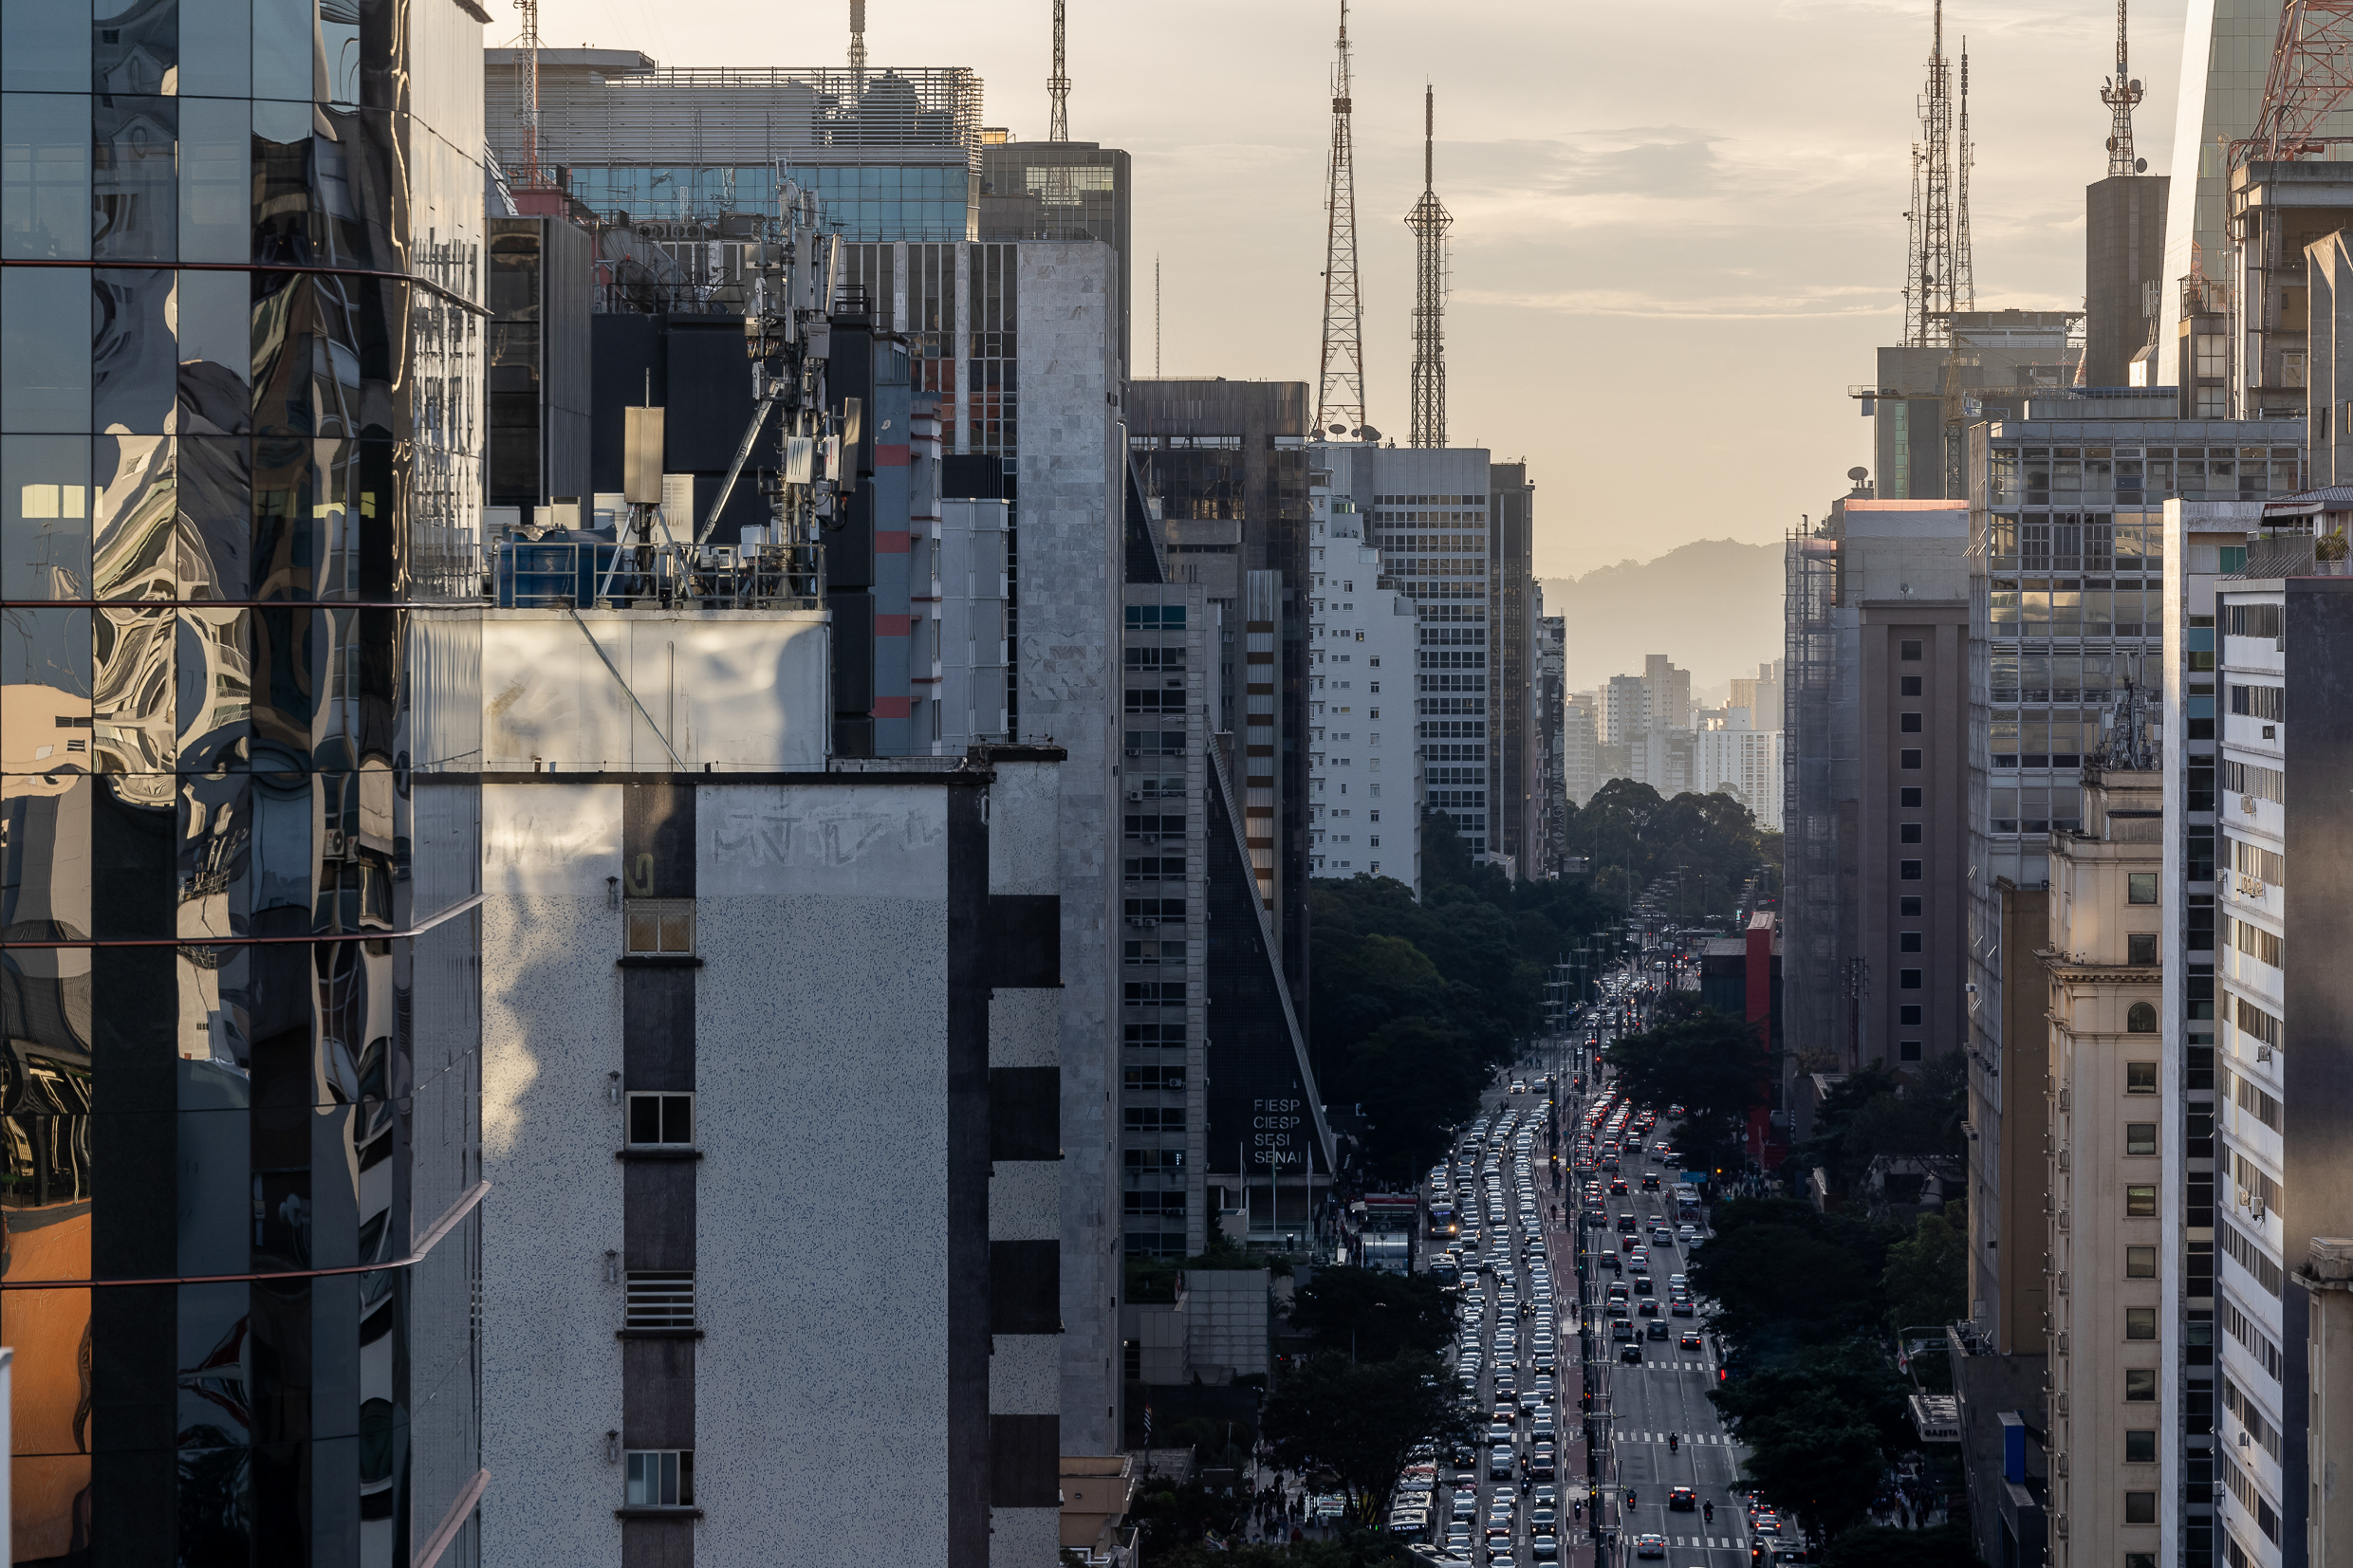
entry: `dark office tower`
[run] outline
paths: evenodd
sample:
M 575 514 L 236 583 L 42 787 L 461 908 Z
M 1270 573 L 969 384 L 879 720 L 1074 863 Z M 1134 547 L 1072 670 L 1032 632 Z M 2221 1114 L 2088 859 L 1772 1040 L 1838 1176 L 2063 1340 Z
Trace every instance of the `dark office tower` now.
M 2088 387 L 2131 386 L 2134 359 L 2153 343 L 2151 312 L 2161 304 L 2157 292 L 2163 274 L 2162 248 L 2169 186 L 2167 176 L 2134 174 L 2106 177 L 2086 187 L 2086 334 L 2083 377 Z M 2156 383 L 2155 356 L 2143 363 L 2141 385 Z
M 1491 667 L 1490 704 L 1494 716 L 1496 770 L 1491 777 L 1493 835 L 1489 849 L 1514 858 L 1515 876 L 1537 876 L 1532 793 L 1537 745 L 1529 695 L 1535 685 L 1536 627 L 1532 623 L 1532 513 L 1534 486 L 1524 463 L 1496 463 L 1490 466 L 1489 557 L 1489 622 L 1498 634 Z
M 1115 252 L 1120 297 L 1116 315 L 1122 374 L 1129 368 L 1130 275 L 1130 156 L 1124 151 L 1087 142 L 1010 140 L 1002 130 L 983 128 L 980 154 L 979 238 L 986 241 L 1027 240 L 1100 240 Z
M 1130 380 L 1125 398 L 1130 452 L 1144 497 L 1158 518 L 1170 581 L 1200 582 L 1222 628 L 1216 653 L 1221 708 L 1234 732 L 1248 847 L 1263 905 L 1273 920 L 1295 1007 L 1305 1016 L 1307 946 L 1307 388 L 1304 383 L 1173 379 Z
M 308 0 L 101 0 L 8 5 L 0 25 L 0 1110 L 7 1123 L 0 1339 L 13 1349 L 13 1559 L 97 1565 L 472 1563 L 480 1489 L 474 1307 L 480 1225 L 477 659 L 483 236 L 481 11 L 465 0 L 330 6 Z

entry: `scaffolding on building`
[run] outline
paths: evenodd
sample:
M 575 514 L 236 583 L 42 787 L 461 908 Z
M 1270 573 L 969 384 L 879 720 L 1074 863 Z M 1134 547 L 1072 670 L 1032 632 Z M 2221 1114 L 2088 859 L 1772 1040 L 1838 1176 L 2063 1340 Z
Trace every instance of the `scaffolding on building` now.
M 1852 754 L 1850 704 L 1842 700 L 1848 684 L 1837 619 L 1841 542 L 1814 526 L 1790 530 L 1785 539 L 1784 798 L 1784 1032 L 1793 1056 L 1834 1051 L 1843 1063 L 1845 978 L 1841 960 L 1850 944 L 1842 927 L 1840 760 Z

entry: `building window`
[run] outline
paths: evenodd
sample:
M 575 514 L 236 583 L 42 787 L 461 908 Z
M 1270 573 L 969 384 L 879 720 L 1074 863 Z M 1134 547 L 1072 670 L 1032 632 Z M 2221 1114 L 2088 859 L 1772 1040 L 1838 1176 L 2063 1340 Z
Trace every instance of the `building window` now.
M 628 1143 L 633 1147 L 691 1147 L 694 1139 L 694 1094 L 633 1092 L 627 1096 L 627 1122 Z
M 627 1507 L 693 1507 L 693 1450 L 632 1450 L 627 1453 Z
M 688 956 L 695 952 L 694 901 L 690 899 L 628 899 L 626 907 L 626 953 L 635 956 Z
M 2125 1247 L 2125 1277 L 2153 1279 L 2157 1277 L 2157 1247 L 2134 1245 Z
M 2157 1521 L 2157 1494 L 2153 1491 L 2137 1491 L 2129 1490 L 2124 1493 L 2124 1523 L 2129 1524 L 2155 1524 Z
M 1899 694 L 1903 696 L 1919 696 L 1923 694 L 1923 678 L 1916 675 L 1901 676 Z
M 2130 1340 L 2154 1340 L 2157 1337 L 2156 1307 L 2127 1307 L 2125 1311 L 2125 1339 Z M 2150 1213 L 2154 1214 L 2154 1190 L 2150 1189 L 2151 1203 Z
M 2156 1123 L 2135 1122 L 2125 1124 L 2125 1152 L 2127 1155 L 2154 1155 L 2158 1153 Z
M 1923 951 L 1923 933 L 1917 932 L 1904 932 L 1899 934 L 1899 952 L 1915 953 Z
M 1907 1026 L 1918 1026 L 1923 1023 L 1923 1007 L 1918 1005 L 1906 1005 L 1899 1006 L 1899 1024 Z
M 1905 639 L 1899 641 L 1899 658 L 1904 661 L 1917 661 L 1922 658 L 1922 641 L 1918 639 Z
M 1899 1042 L 1899 1061 L 1903 1062 L 1919 1062 L 1922 1059 L 1922 1042 L 1915 1040 L 1906 1040 Z
M 2153 1463 L 2157 1460 L 2155 1430 L 2129 1430 L 2125 1432 L 2124 1458 L 2126 1463 Z
M 2157 933 L 2133 933 L 2127 935 L 2127 963 L 2137 966 L 2154 966 L 2158 962 L 2158 937 Z
M 2145 1552 L 2126 1552 L 2124 1556 L 2124 1568 L 2157 1568 L 2157 1554 Z
M 1921 769 L 1923 766 L 1922 751 L 1917 748 L 1906 748 L 1899 751 L 1899 767 L 1910 770 Z
M 2157 1397 L 2157 1374 L 2154 1369 L 2125 1369 L 2124 1374 L 2124 1396 L 2127 1402 L 2154 1402 Z
M 2158 1093 L 2158 1063 L 2154 1061 L 2131 1061 L 2126 1063 L 2126 1093 L 2131 1094 L 2142 1094 L 2153 1095 Z
M 2147 1002 L 2138 1002 L 2131 1005 L 2126 1014 L 2126 1032 L 2138 1034 L 2153 1034 L 2158 1032 L 2158 1020 L 2155 1006 Z
M 1906 822 L 1899 825 L 1899 841 L 1909 844 L 1917 844 L 1923 842 L 1923 824 L 1916 822 Z
M 1904 808 L 1920 808 L 1923 803 L 1923 789 L 1919 786 L 1904 786 L 1899 792 L 1899 805 Z
M 1899 714 L 1899 731 L 1908 734 L 1923 733 L 1923 714 L 1916 711 L 1906 711 Z
M 632 1328 L 693 1328 L 695 1322 L 695 1274 L 691 1271 L 631 1271 L 626 1278 L 625 1327 Z
M 1904 895 L 1899 897 L 1899 916 L 1907 918 L 1915 918 L 1923 916 L 1923 898 L 1918 895 Z
M 2155 905 L 2158 902 L 2158 873 L 2128 873 L 2128 903 L 2136 905 Z
M 1899 879 L 1908 880 L 1920 880 L 1923 876 L 1923 862 L 1918 859 L 1904 859 L 1899 862 Z
M 2125 1187 L 2126 1218 L 2153 1218 L 2157 1216 L 2157 1189 L 2154 1185 L 2138 1184 Z
M 1899 989 L 1916 990 L 1923 988 L 1923 970 L 1915 967 L 1899 969 Z

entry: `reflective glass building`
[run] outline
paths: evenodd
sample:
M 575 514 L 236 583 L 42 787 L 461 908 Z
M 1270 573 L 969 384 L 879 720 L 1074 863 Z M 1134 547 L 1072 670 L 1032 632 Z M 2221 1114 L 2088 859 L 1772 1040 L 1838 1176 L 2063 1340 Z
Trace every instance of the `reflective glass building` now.
M 0 1340 L 14 1349 L 12 1551 L 19 1563 L 472 1562 L 480 1472 L 474 1305 L 479 1217 L 477 563 L 483 11 L 457 0 L 13 0 L 0 10 Z

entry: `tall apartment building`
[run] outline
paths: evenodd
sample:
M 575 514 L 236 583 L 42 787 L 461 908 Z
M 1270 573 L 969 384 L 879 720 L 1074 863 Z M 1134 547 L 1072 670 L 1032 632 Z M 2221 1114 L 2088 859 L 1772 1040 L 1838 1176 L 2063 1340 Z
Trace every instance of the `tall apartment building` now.
M 2177 1540 L 2181 1560 L 2210 1566 L 2215 1559 L 2215 1163 L 2216 757 L 2215 590 L 2224 574 L 2243 571 L 2251 535 L 2257 534 L 2268 502 L 2174 500 L 2165 504 L 2165 643 L 2161 679 L 2166 753 L 2163 926 L 2162 1068 L 2165 1236 L 2160 1260 L 2160 1295 L 2172 1307 L 2161 1326 L 2166 1382 L 2161 1514 L 2169 1543 Z
M 1563 787 L 1568 802 L 1580 809 L 1588 802 L 1606 778 L 1602 756 L 1602 714 L 1598 692 L 1582 692 L 1565 698 L 1562 713 Z
M 1566 851 L 1569 812 L 1566 673 L 1566 617 L 1541 617 L 1533 696 L 1536 709 L 1535 726 L 1540 741 L 1541 763 L 1537 793 L 1539 852 L 1531 875 L 1559 876 Z M 1541 602 L 1541 588 L 1533 590 Z
M 1729 792 L 1751 810 L 1761 827 L 1780 832 L 1783 825 L 1783 732 L 1777 729 L 1760 731 L 1734 725 L 1698 730 L 1690 737 L 1690 790 L 1698 793 Z
M 1128 1256 L 1185 1258 L 1235 1228 L 1269 1243 L 1286 1234 L 1309 1237 L 1333 1171 L 1333 1152 L 1269 914 L 1255 895 L 1240 794 L 1227 761 L 1236 741 L 1217 679 L 1222 610 L 1200 581 L 1170 581 L 1148 540 L 1126 571 L 1123 652 L 1120 1148 L 1122 1241 Z
M 1536 691 L 1541 602 L 1532 569 L 1533 484 L 1525 462 L 1490 464 L 1487 549 L 1490 625 L 1494 629 L 1497 657 L 1491 683 L 1495 750 L 1501 765 L 1491 779 L 1491 829 L 1488 851 L 1510 858 L 1518 876 L 1529 876 L 1537 854 L 1536 772 L 1540 765 L 1540 738 L 1532 697 Z
M 1613 675 L 1600 692 L 1601 737 L 1604 745 L 1628 748 L 1650 730 L 1653 693 L 1650 685 L 1642 676 L 1628 674 Z
M 1199 582 L 1217 612 L 1223 644 L 1216 655 L 1222 710 L 1241 732 L 1236 758 L 1253 873 L 1262 905 L 1273 921 L 1294 1001 L 1303 1008 L 1307 992 L 1308 770 L 1308 389 L 1304 383 L 1200 379 L 1128 380 L 1123 393 L 1129 455 L 1145 506 L 1156 512 L 1170 580 Z
M 1977 419 L 2009 420 L 2029 417 L 2029 400 L 2071 386 L 2082 353 L 2083 312 L 2030 312 L 2012 310 L 1954 313 L 1949 323 L 1955 347 L 1901 345 L 1877 349 L 1873 395 L 1862 401 L 1862 413 L 1873 419 L 1877 494 L 1882 499 L 1961 499 L 1969 496 L 1967 427 Z M 1957 394 L 1962 422 L 1948 422 Z
M 1416 737 L 1421 756 L 1425 810 L 1446 814 L 1474 855 L 1506 853 L 1506 748 L 1526 744 L 1525 719 L 1508 719 L 1504 710 L 1526 714 L 1526 690 L 1505 685 L 1505 663 L 1526 672 L 1526 652 L 1507 656 L 1496 583 L 1524 540 L 1532 492 L 1522 470 L 1499 479 L 1485 449 L 1406 449 L 1334 443 L 1317 446 L 1313 461 L 1331 471 L 1334 499 L 1346 498 L 1364 521 L 1368 544 L 1380 551 L 1388 580 L 1417 609 Z M 1492 519 L 1497 511 L 1518 518 L 1505 539 Z M 1521 636 L 1529 631 L 1523 617 L 1512 622 Z
M 1379 549 L 1364 541 L 1363 521 L 1351 499 L 1331 493 L 1331 470 L 1312 470 L 1310 489 L 1309 762 L 1310 870 L 1314 876 L 1386 876 L 1420 893 L 1421 768 L 1413 718 L 1418 622 L 1414 603 L 1390 584 Z
M 2319 1562 L 2310 1553 L 2314 1504 L 2332 1491 L 2329 1478 L 2311 1468 L 2316 1291 L 2301 1267 L 2318 1240 L 2337 1234 L 2349 1197 L 2338 1125 L 2346 1085 L 2327 1030 L 2345 1004 L 2334 956 L 2345 896 L 2342 864 L 2344 711 L 2331 677 L 2353 633 L 2353 589 L 2338 562 L 2316 562 L 2308 527 L 2325 534 L 2345 523 L 2345 512 L 2322 510 L 2326 492 L 2275 530 L 2248 538 L 2246 560 L 2215 584 L 2218 652 L 2217 862 L 2216 1241 L 2216 1523 L 2223 1559 L 2263 1565 Z
M 1787 656 L 1792 727 L 1785 734 L 1785 966 L 1788 1042 L 1822 1072 L 1882 1062 L 1899 1071 L 1960 1046 L 1967 838 L 1960 768 L 1967 754 L 1967 514 L 1951 503 L 1842 497 L 1817 533 L 1789 540 Z
M 1747 728 L 1759 730 L 1777 730 L 1783 728 L 1783 659 L 1761 662 L 1757 677 L 1734 677 L 1730 685 L 1728 707 L 1748 712 Z
M 2154 1562 L 2160 1537 L 2162 1319 L 2168 1315 L 2158 1266 L 2167 1223 L 2162 1208 L 2159 946 L 2163 777 L 2144 735 L 2130 734 L 2154 713 L 2136 699 L 2119 708 L 2102 757 L 2083 769 L 2085 827 L 2051 835 L 2047 946 L 2040 953 L 2047 978 L 2047 1075 L 2049 1130 L 2043 1155 L 2046 1201 L 2042 1242 L 2050 1290 L 2045 1340 L 2049 1376 L 2044 1420 L 2049 1466 L 2049 1559 L 2054 1568 L 2105 1565 L 2141 1553 Z
M 9 189 L 0 222 L 0 589 L 9 597 L 0 798 L 9 962 L 8 1277 L 0 1336 L 13 1350 L 9 1523 L 16 1560 L 251 1559 L 473 1564 L 484 1487 L 476 1295 L 484 1229 L 479 1039 L 477 615 L 485 285 L 479 9 L 447 0 L 360 14 L 267 8 L 231 28 L 172 7 L 20 6 L 0 14 Z

